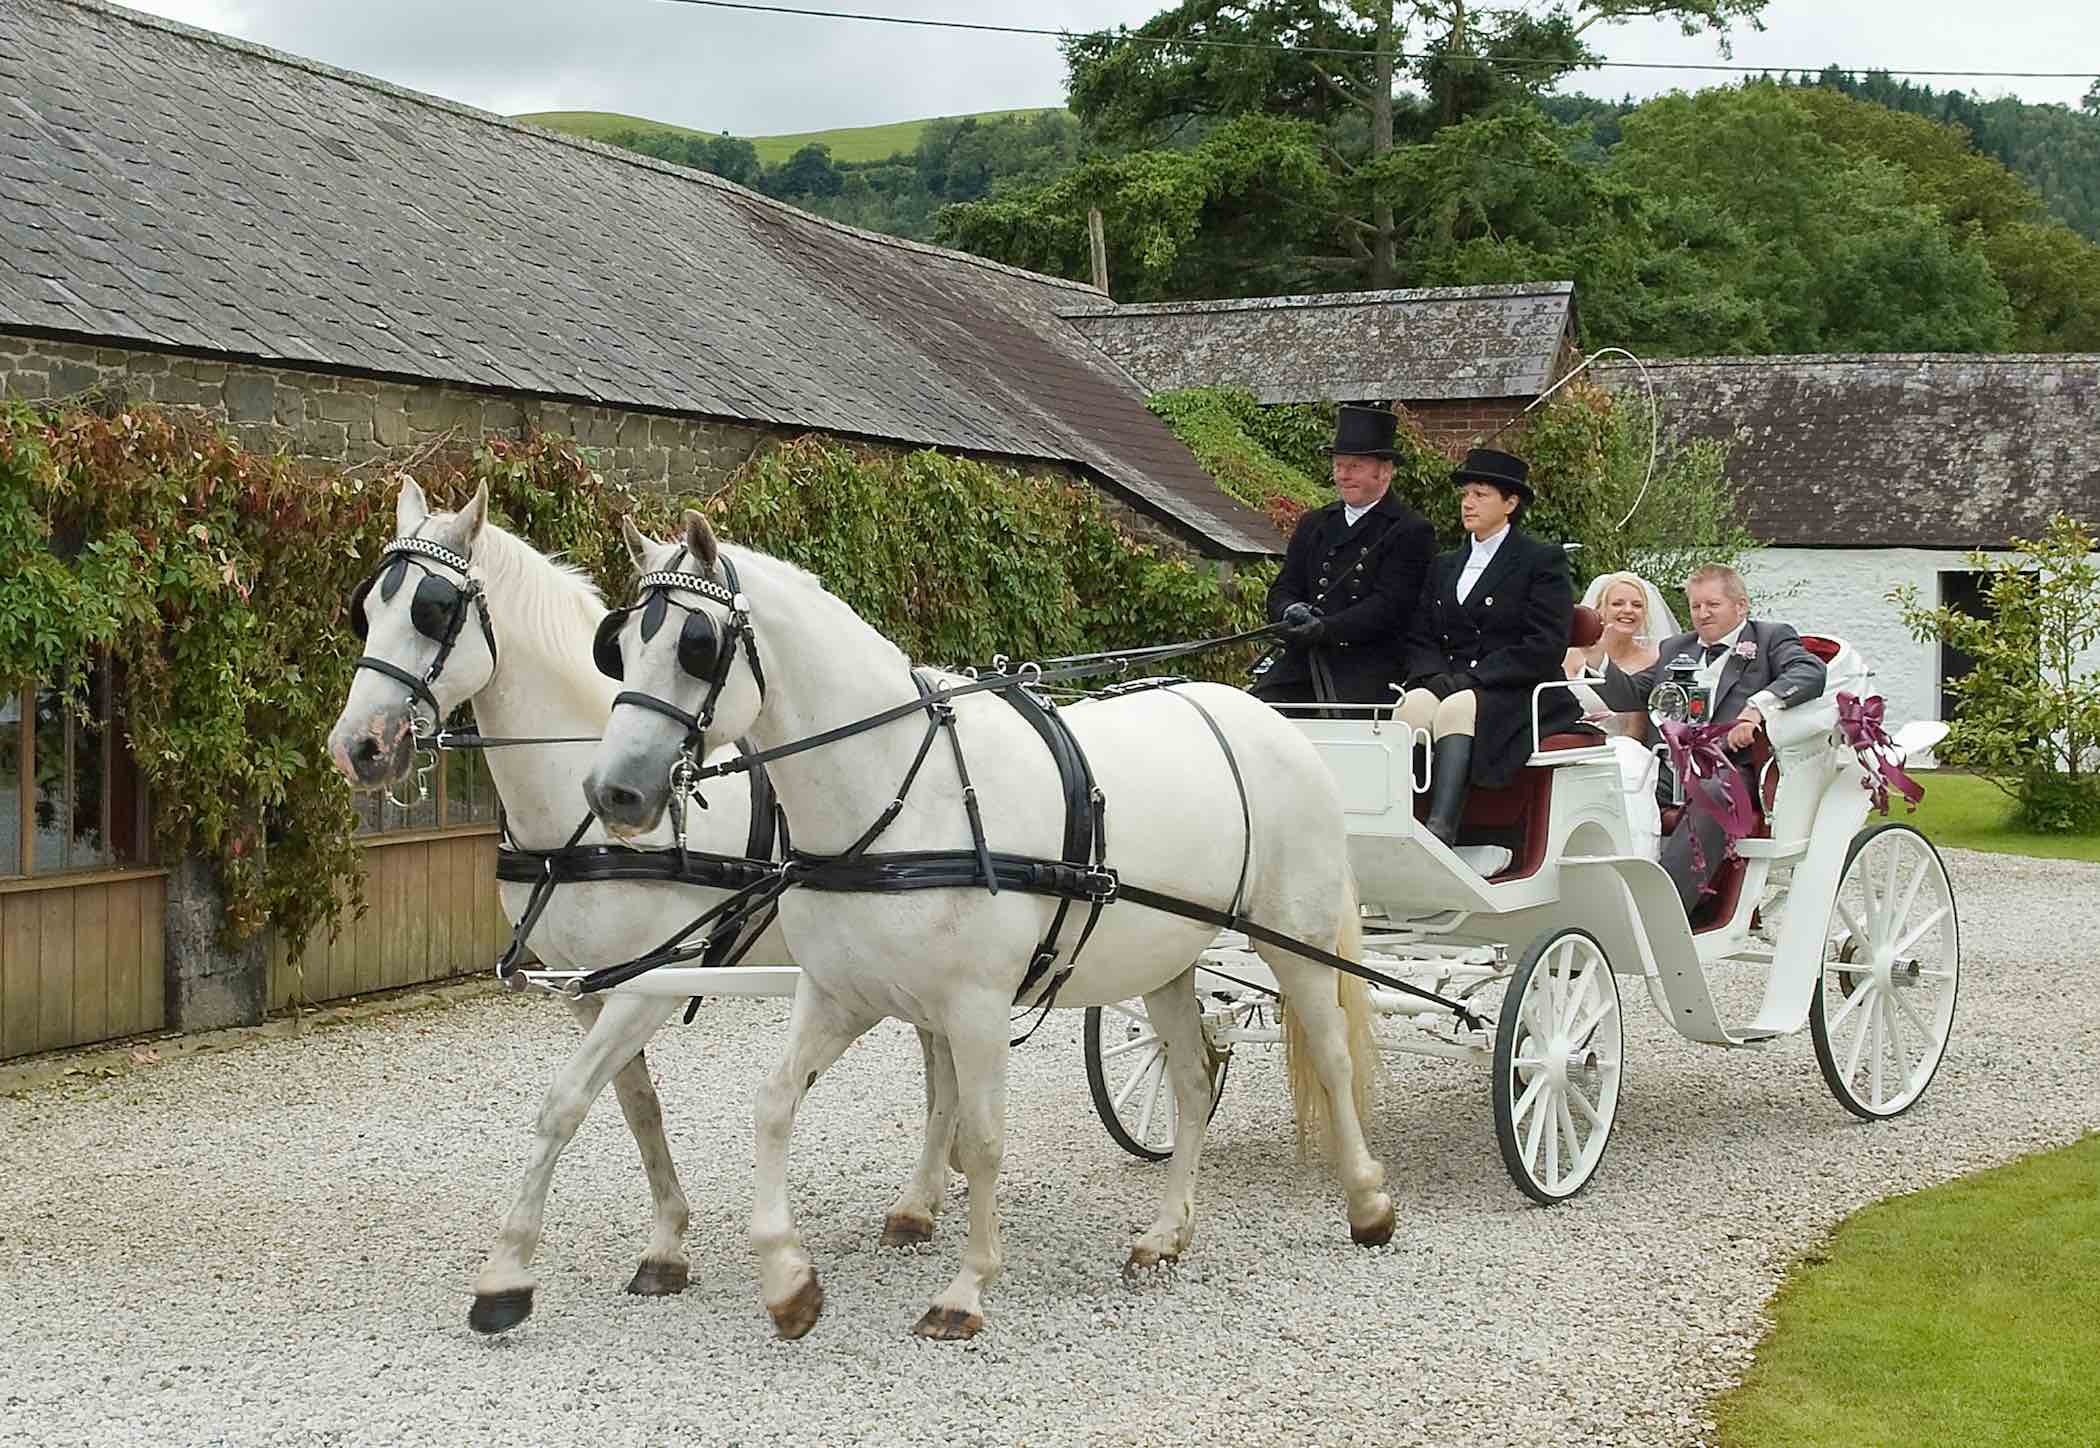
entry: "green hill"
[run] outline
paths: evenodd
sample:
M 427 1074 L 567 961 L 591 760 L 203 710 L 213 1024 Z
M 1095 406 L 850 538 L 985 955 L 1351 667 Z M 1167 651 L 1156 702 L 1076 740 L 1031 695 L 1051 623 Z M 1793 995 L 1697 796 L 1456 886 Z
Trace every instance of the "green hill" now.
M 962 120 L 961 116 L 924 118 L 881 125 L 747 138 L 752 141 L 762 165 L 779 165 L 808 143 L 828 145 L 835 163 L 883 161 L 893 154 L 912 152 L 926 126 L 934 120 Z M 619 132 L 669 132 L 684 136 L 706 138 L 714 133 L 612 112 L 560 111 L 518 115 L 514 119 L 610 143 Z M 1051 107 L 974 113 L 981 123 L 1009 117 L 1038 115 Z

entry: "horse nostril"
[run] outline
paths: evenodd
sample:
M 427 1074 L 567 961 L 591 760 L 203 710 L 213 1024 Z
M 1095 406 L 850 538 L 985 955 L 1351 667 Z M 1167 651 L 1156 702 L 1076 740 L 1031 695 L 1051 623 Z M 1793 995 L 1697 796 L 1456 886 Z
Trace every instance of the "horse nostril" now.
M 640 792 L 624 785 L 609 785 L 600 790 L 601 802 L 608 810 L 623 813 L 630 812 L 638 808 L 642 802 Z

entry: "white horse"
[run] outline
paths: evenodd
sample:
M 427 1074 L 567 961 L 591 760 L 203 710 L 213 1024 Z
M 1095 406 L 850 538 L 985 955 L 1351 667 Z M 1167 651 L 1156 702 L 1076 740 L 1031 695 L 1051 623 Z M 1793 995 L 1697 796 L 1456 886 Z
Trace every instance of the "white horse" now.
M 779 917 L 802 968 L 784 1056 L 757 1096 L 753 1234 L 764 1300 L 782 1337 L 802 1336 L 820 1313 L 823 1297 L 786 1197 L 785 1164 L 795 1112 L 816 1077 L 877 1020 L 897 1016 L 947 1038 L 958 1083 L 956 1158 L 968 1181 L 968 1239 L 960 1272 L 914 1327 L 922 1337 L 965 1338 L 981 1328 L 981 1292 L 1002 1264 L 994 1191 L 1004 1143 L 1010 1012 L 1026 966 L 1058 902 L 1039 895 L 970 887 L 891 893 L 787 892 Z M 1128 881 L 1223 909 L 1245 864 L 1246 918 L 1322 949 L 1354 957 L 1361 940 L 1337 788 L 1307 739 L 1266 705 L 1225 686 L 1192 685 L 1065 708 L 1106 801 L 1107 861 Z M 701 715 L 714 694 L 708 740 L 746 736 L 763 751 L 917 699 L 908 659 L 810 575 L 778 559 L 718 544 L 701 516 L 688 512 L 686 539 L 637 556 L 644 570 L 677 569 L 725 583 L 733 564 L 764 684 L 736 640 L 732 609 L 690 586 L 666 589 L 674 620 L 703 614 L 709 625 L 679 647 L 680 628 L 661 628 L 649 644 L 631 619 L 622 638 L 629 687 Z M 1192 1239 L 1195 1175 L 1210 1091 L 1191 965 L 1216 928 L 1125 902 L 1110 904 L 1055 1004 L 1081 1008 L 1143 995 L 1172 1067 L 1180 1123 L 1159 1215 L 1133 1246 L 1126 1272 L 1178 1258 Z M 1394 1210 L 1359 1119 L 1376 1058 L 1362 983 L 1288 951 L 1259 947 L 1288 994 L 1293 1096 L 1302 1132 L 1325 1122 L 1354 1240 L 1375 1245 L 1391 1237 Z M 902 720 L 770 764 L 798 851 L 833 856 L 849 848 L 888 808 L 926 734 L 927 715 L 915 710 Z M 1009 703 L 984 692 L 956 699 L 957 727 L 992 849 L 1057 860 L 1063 847 L 1064 796 L 1058 771 L 1040 738 Z M 685 728 L 666 715 L 632 705 L 613 712 L 585 791 L 614 834 L 653 829 L 666 807 L 666 771 L 685 742 Z M 939 740 L 874 851 L 971 850 L 962 786 L 947 743 Z M 916 1204 L 930 1210 L 942 1186 L 929 1141 Z M 1206 710 L 1229 741 L 1246 786 L 1247 826 L 1232 768 L 1202 714 Z M 1076 905 L 1062 934 L 1060 962 L 1067 962 L 1086 910 Z
M 419 484 L 405 479 L 397 504 L 397 538 L 420 538 L 469 561 L 486 603 L 496 657 L 464 597 L 454 646 L 428 687 L 444 714 L 471 699 L 479 729 L 489 737 L 596 736 L 606 721 L 616 686 L 592 665 L 592 641 L 605 610 L 596 587 L 580 571 L 554 562 L 486 519 L 487 488 L 459 512 L 432 514 Z M 645 1296 L 683 1292 L 690 1276 L 683 1240 L 690 1214 L 665 1135 L 661 1105 L 641 1049 L 682 1002 L 617 994 L 572 1003 L 586 1038 L 550 1084 L 539 1111 L 534 1152 L 492 1252 L 478 1275 L 469 1323 L 480 1332 L 502 1332 L 530 1315 L 536 1283 L 531 1270 L 556 1161 L 610 1079 L 641 1154 L 655 1209 L 649 1242 L 627 1291 Z M 641 956 L 722 897 L 722 892 L 667 881 L 560 884 L 531 932 L 530 949 L 549 968 L 590 968 Z M 558 848 L 584 817 L 580 787 L 592 747 L 583 743 L 494 749 L 486 757 L 514 839 L 525 848 Z M 411 699 L 404 685 L 377 671 L 360 669 L 329 739 L 330 758 L 354 785 L 369 788 L 401 781 L 412 765 Z M 429 577 L 453 588 L 467 580 L 436 557 L 417 556 L 392 589 L 373 588 L 363 602 L 367 654 L 422 679 L 441 645 L 418 627 L 417 595 Z M 747 846 L 751 797 L 741 786 L 711 791 L 711 807 L 693 818 L 692 847 L 709 853 L 740 856 Z M 515 922 L 524 911 L 531 886 L 506 882 L 499 886 L 505 914 Z M 791 962 L 776 926 L 752 950 L 759 962 Z M 931 1098 L 952 1070 L 924 1035 Z M 445 586 L 421 607 L 426 629 Z M 671 845 L 668 827 L 639 843 Z M 604 843 L 605 835 L 594 826 L 581 843 Z M 895 1245 L 915 1238 L 889 1230 L 884 1241 Z

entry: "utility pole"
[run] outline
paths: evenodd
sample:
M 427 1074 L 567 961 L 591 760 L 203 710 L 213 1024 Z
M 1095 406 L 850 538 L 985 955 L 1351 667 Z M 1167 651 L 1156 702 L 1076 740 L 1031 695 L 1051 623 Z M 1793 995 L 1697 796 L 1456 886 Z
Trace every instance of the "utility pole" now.
M 1104 221 L 1102 213 L 1099 209 L 1090 207 L 1087 218 L 1093 285 L 1105 294 L 1109 288 Z
M 1379 9 L 1375 39 L 1376 56 L 1374 92 L 1371 99 L 1372 154 L 1375 158 L 1392 152 L 1394 142 L 1393 87 L 1395 66 L 1394 5 L 1386 2 Z M 1395 213 L 1391 203 L 1381 203 L 1374 209 L 1375 234 L 1372 257 L 1371 282 L 1374 289 L 1387 289 L 1395 286 Z

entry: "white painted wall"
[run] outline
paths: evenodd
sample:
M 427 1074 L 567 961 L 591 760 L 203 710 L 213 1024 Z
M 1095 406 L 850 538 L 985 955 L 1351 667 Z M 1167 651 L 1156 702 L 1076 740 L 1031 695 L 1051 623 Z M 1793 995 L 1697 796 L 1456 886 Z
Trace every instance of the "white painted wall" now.
M 1891 589 L 1907 583 L 1915 586 L 1922 604 L 1938 606 L 1941 572 L 1969 572 L 1968 555 L 1957 551 L 1902 549 L 1861 550 L 1768 548 L 1749 553 L 1740 565 L 1752 598 L 1752 616 L 1791 623 L 1802 631 L 1841 637 L 1860 651 L 1874 673 L 1873 688 L 1884 697 L 1891 727 L 1904 721 L 1939 718 L 1940 681 L 1939 644 L 1914 640 L 1902 623 L 1897 606 L 1886 597 Z M 2085 669 L 2100 670 L 2100 646 L 2083 660 Z M 1993 562 L 2010 555 L 1993 554 Z

